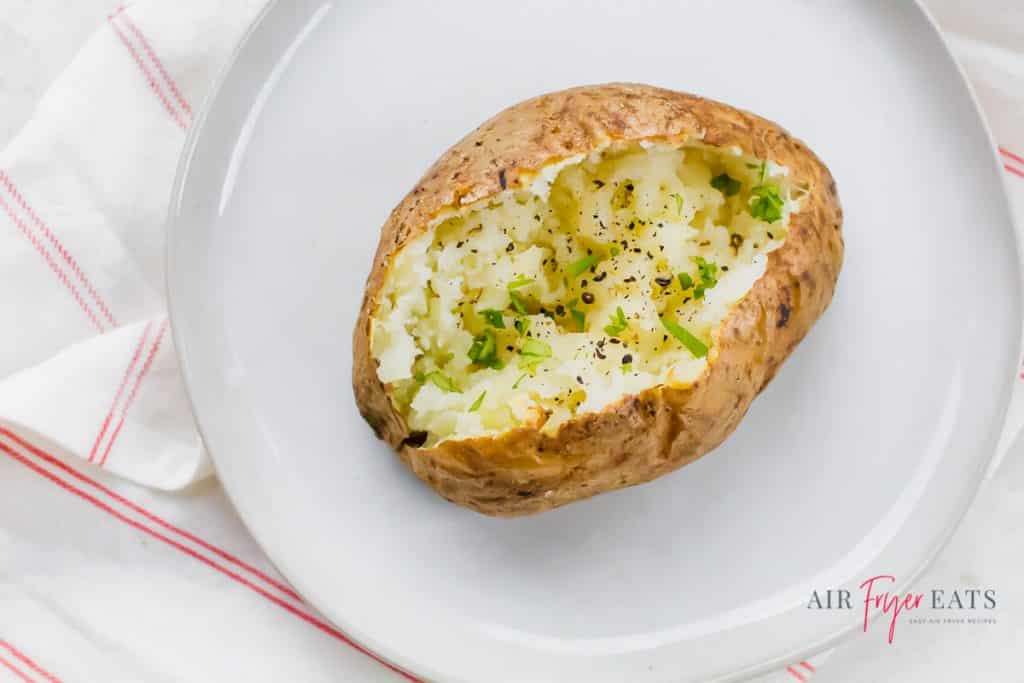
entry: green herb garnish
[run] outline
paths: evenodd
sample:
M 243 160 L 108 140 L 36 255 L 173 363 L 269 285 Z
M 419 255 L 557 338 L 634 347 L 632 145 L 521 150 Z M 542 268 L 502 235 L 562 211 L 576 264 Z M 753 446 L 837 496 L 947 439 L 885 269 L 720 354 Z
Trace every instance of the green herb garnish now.
M 742 186 L 740 181 L 731 177 L 727 173 L 723 173 L 711 179 L 711 186 L 722 193 L 725 197 L 730 197 L 738 194 Z
M 689 274 L 685 273 L 678 273 L 678 280 L 682 289 L 685 290 L 689 289 L 694 285 L 693 280 Z
M 474 402 L 470 407 L 468 412 L 476 412 L 481 406 L 485 397 L 487 392 L 485 391 L 480 394 L 480 395 Z
M 584 313 L 574 308 L 569 310 L 575 323 L 578 332 L 583 332 L 585 329 L 585 325 L 586 317 Z
M 496 328 L 505 329 L 504 319 L 502 312 L 494 309 L 488 309 L 480 311 L 480 314 L 488 324 Z
M 521 336 L 525 335 L 530 326 L 530 320 L 526 318 L 517 318 L 514 322 L 514 327 L 517 332 Z
M 568 266 L 568 271 L 574 279 L 596 264 L 598 261 L 597 257 L 591 254 L 584 257 L 574 262 Z
M 616 257 L 620 252 L 619 248 L 613 245 L 610 249 L 610 253 L 612 257 Z
M 762 184 L 752 188 L 749 203 L 749 212 L 752 217 L 772 224 L 782 218 L 784 202 L 781 196 L 778 186 L 771 184 Z
M 527 278 L 521 275 L 514 280 L 508 284 L 508 289 L 513 290 L 533 283 L 535 280 L 531 278 Z
M 517 389 L 521 381 L 528 376 L 528 373 L 524 373 L 524 374 L 520 376 L 512 386 L 512 389 Z
M 703 285 L 709 289 L 714 287 L 717 283 L 717 279 L 716 275 L 718 267 L 714 262 L 708 262 L 703 257 L 693 257 L 694 262 L 698 265 L 699 277 Z
M 426 375 L 426 379 L 431 381 L 436 386 L 447 393 L 462 393 L 455 384 L 452 379 L 438 371 L 435 370 Z
M 525 368 L 533 366 L 552 356 L 552 350 L 549 344 L 535 339 L 527 339 L 520 348 L 519 353 L 522 358 L 519 364 L 519 368 Z
M 686 347 L 694 356 L 698 358 L 706 356 L 708 349 L 706 345 L 680 325 L 664 317 L 659 317 L 660 321 L 665 328 L 670 333 Z
M 621 364 L 621 370 L 623 375 L 627 374 L 632 371 L 632 365 L 631 363 Z
M 698 265 L 698 276 L 701 282 L 694 289 L 694 298 L 699 299 L 703 298 L 706 290 L 717 286 L 717 264 L 707 261 L 701 257 L 693 257 L 694 262 Z
M 617 307 L 615 315 L 610 317 L 610 324 L 604 328 L 605 333 L 612 337 L 616 337 L 628 328 L 628 322 L 621 307 Z
M 516 292 L 510 290 L 509 294 L 510 296 L 510 305 L 515 311 L 521 315 L 527 315 L 528 313 L 525 303 L 525 300 Z
M 682 215 L 683 203 L 683 199 L 681 195 L 677 193 L 672 193 L 670 196 L 674 198 L 676 203 L 677 213 Z
M 483 335 L 475 338 L 473 343 L 467 353 L 468 357 L 475 363 L 494 369 L 502 369 L 503 363 L 498 359 L 496 339 L 493 331 L 488 328 Z
M 426 375 L 422 372 L 416 372 L 414 375 L 414 380 L 420 384 L 424 384 L 426 380 Z

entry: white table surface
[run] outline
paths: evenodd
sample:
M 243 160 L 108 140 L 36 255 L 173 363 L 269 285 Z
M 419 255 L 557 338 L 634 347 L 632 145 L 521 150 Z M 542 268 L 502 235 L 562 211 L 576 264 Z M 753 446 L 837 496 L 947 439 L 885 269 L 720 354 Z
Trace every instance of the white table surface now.
M 981 616 L 997 618 L 995 625 L 912 625 L 901 619 L 893 645 L 886 643 L 886 628 L 880 623 L 846 643 L 820 670 L 815 680 L 824 683 L 855 683 L 885 681 L 935 683 L 977 681 L 1022 681 L 1024 669 L 1019 651 L 1024 644 L 1024 447 L 1018 444 L 1010 452 L 996 476 L 982 487 L 977 499 L 946 549 L 920 580 L 915 589 L 926 593 L 933 588 L 953 589 L 990 588 L 996 590 L 997 609 Z M 120 4 L 119 0 L 0 0 L 0 149 L 28 119 L 37 100 L 95 28 Z M 931 2 L 941 24 L 943 3 Z

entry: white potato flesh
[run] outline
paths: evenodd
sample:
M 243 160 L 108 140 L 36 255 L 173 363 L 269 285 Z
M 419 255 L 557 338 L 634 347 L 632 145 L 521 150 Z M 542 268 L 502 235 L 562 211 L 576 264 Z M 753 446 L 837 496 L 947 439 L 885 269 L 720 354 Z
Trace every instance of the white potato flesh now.
M 663 383 L 681 387 L 698 378 L 715 354 L 715 334 L 731 308 L 747 294 L 766 268 L 767 254 L 783 245 L 791 213 L 798 210 L 801 191 L 786 184 L 786 168 L 697 144 L 678 147 L 650 143 L 612 146 L 596 154 L 563 160 L 542 170 L 530 184 L 441 217 L 427 233 L 404 247 L 394 258 L 371 323 L 371 349 L 381 381 L 392 385 L 393 396 L 411 431 L 427 432 L 426 446 L 445 440 L 493 434 L 527 424 L 552 432 L 576 414 L 598 411 L 626 396 Z

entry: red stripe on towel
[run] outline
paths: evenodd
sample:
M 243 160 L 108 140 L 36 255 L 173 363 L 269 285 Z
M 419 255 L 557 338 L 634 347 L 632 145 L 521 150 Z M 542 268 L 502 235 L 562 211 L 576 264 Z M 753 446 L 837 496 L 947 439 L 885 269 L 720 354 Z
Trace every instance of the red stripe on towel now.
M 157 331 L 155 339 L 148 354 L 145 362 L 121 411 L 120 419 L 101 458 L 98 463 L 100 467 L 104 466 L 108 456 L 125 422 L 126 416 L 134 401 L 143 380 L 150 370 L 153 361 L 159 349 L 168 324 L 166 319 Z
M 99 332 L 104 332 L 104 327 L 96 314 L 83 298 L 77 288 L 53 257 L 37 235 L 33 233 L 21 218 L 4 198 L 0 195 L 0 206 L 8 215 L 17 227 L 22 231 L 58 278 L 65 286 Z
M 128 517 L 101 500 L 57 476 L 0 441 L 0 451 L 52 482 L 64 490 L 91 504 L 119 521 L 140 531 L 180 551 L 255 592 L 290 613 L 330 636 L 345 643 L 410 681 L 420 683 L 418 679 L 407 673 L 351 640 L 343 633 L 334 627 L 274 595 L 231 570 L 173 539 L 145 526 L 139 522 Z M 45 460 L 59 462 L 56 458 L 47 454 Z M 38 455 L 42 451 L 33 447 L 31 451 Z M 0 428 L 0 432 L 10 435 L 6 430 Z
M 52 683 L 61 683 L 60 679 L 49 673 L 12 645 L 6 641 L 0 639 L 0 648 L 6 649 L 10 653 L 33 671 Z
M 302 598 L 286 585 L 268 576 L 259 570 L 221 549 L 187 531 L 183 530 L 76 470 L 60 460 L 31 444 L 6 428 L 0 426 L 0 434 L 58 469 L 106 495 L 115 501 L 125 506 L 161 527 L 198 545 L 266 582 L 297 602 L 303 602 Z
M 87 460 L 92 463 L 103 439 L 106 434 L 123 393 L 133 372 L 151 328 L 152 323 L 150 321 L 144 328 L 133 355 L 125 371 L 124 375 L 115 395 L 112 403 L 100 430 L 97 435 Z
M 77 262 L 52 231 L 28 203 L 5 171 L 0 170 L 0 183 L 5 186 L 15 201 L 25 212 L 37 228 L 52 245 L 77 278 L 105 318 L 114 327 L 119 326 L 108 307 Z
M 186 130 L 188 126 L 181 113 L 175 107 L 167 96 L 154 76 L 147 66 L 139 52 L 115 21 L 118 15 L 114 14 L 108 17 L 108 22 L 132 57 L 138 67 L 143 74 L 153 91 L 161 101 L 165 108 L 182 130 Z
M 144 51 L 163 78 L 171 93 L 187 115 L 191 118 L 192 112 L 191 107 L 182 94 L 179 88 L 153 49 L 147 38 L 123 9 L 115 14 L 125 23 L 128 28 L 138 40 L 142 46 Z

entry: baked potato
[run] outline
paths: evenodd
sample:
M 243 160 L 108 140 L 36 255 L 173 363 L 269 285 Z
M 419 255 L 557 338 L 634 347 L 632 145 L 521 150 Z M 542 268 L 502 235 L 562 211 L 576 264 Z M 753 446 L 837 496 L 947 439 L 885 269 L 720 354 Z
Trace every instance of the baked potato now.
M 709 99 L 639 84 L 619 83 L 575 88 L 536 97 L 501 112 L 450 148 L 397 206 L 384 224 L 354 334 L 353 388 L 362 416 L 422 480 L 447 500 L 488 515 L 513 516 L 539 512 L 664 475 L 716 448 L 734 429 L 749 407 L 830 302 L 843 259 L 842 213 L 833 176 L 813 152 L 775 123 Z

